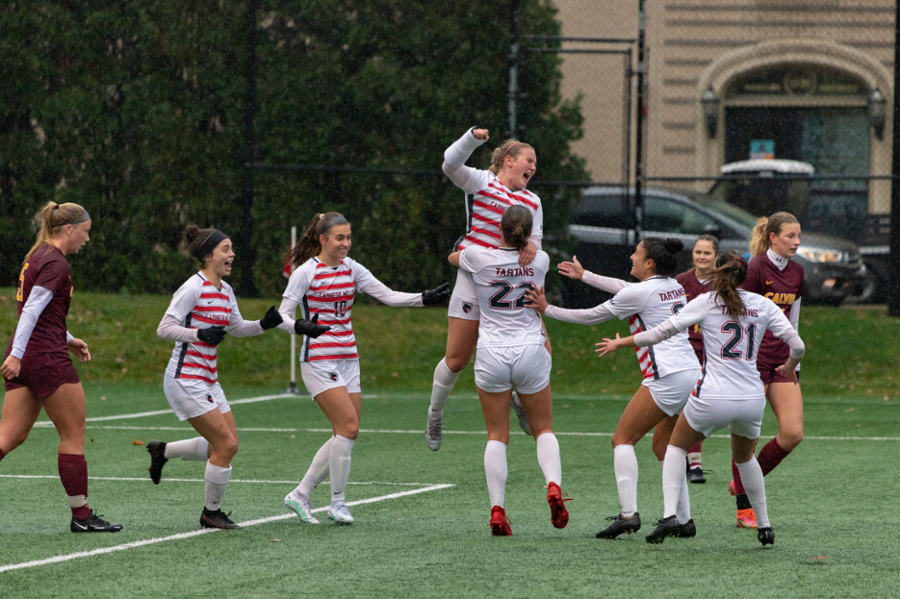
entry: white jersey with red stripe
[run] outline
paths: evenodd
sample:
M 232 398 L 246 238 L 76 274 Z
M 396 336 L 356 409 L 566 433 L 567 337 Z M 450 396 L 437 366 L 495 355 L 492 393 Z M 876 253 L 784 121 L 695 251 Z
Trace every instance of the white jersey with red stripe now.
M 225 281 L 221 281 L 221 289 L 214 286 L 201 271 L 186 281 L 174 294 L 166 313 L 174 317 L 183 327 L 193 329 L 205 329 L 215 326 L 233 327 L 243 322 L 233 290 Z M 215 384 L 217 380 L 217 347 L 200 341 L 190 343 L 180 341 L 176 343 L 165 373 L 169 377 L 204 381 L 209 384 Z
M 318 324 L 330 326 L 330 330 L 314 339 L 304 336 L 300 357 L 300 362 L 359 359 L 351 319 L 356 291 L 364 292 L 391 306 L 419 307 L 423 305 L 421 293 L 408 293 L 393 291 L 376 279 L 369 270 L 351 258 L 343 258 L 338 266 L 332 267 L 314 257 L 294 270 L 290 277 L 279 311 L 284 321 L 279 327 L 289 332 L 294 333 L 293 310 L 299 306 L 302 314 L 301 318 L 308 320 L 318 314 Z
M 653 276 L 639 283 L 627 285 L 605 304 L 608 309 L 620 319 L 628 319 L 630 330 L 633 335 L 657 326 L 679 312 L 687 303 L 683 287 L 673 278 L 658 276 Z M 690 345 L 686 329 L 655 346 L 635 348 L 643 377 L 657 379 L 673 372 L 697 368 L 697 359 Z
M 531 287 L 540 288 L 544 285 L 545 277 L 549 269 L 549 257 L 544 251 L 538 251 L 533 261 L 523 268 L 518 264 L 519 252 L 513 248 L 490 249 L 475 245 L 468 248 L 460 253 L 459 268 L 472 274 L 476 287 L 481 313 L 477 344 L 479 348 L 495 346 L 506 347 L 533 344 L 543 344 L 545 340 L 541 319 L 535 311 L 525 306 L 525 295 Z

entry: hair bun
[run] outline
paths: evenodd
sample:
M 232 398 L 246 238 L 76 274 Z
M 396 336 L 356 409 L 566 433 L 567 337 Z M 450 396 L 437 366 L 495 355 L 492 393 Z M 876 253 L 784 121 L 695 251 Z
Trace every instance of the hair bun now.
M 683 242 L 676 238 L 666 238 L 664 242 L 664 246 L 667 251 L 673 254 L 675 254 L 683 250 L 684 246 Z
M 198 236 L 200 232 L 199 226 L 195 224 L 191 224 L 186 227 L 184 232 L 184 236 L 189 244 L 193 242 Z

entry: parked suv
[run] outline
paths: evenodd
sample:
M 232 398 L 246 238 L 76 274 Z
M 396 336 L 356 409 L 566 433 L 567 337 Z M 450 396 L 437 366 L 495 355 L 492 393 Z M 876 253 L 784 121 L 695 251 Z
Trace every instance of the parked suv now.
M 641 237 L 675 237 L 684 241 L 685 249 L 679 256 L 679 272 L 690 268 L 693 243 L 700 234 L 714 234 L 720 241 L 720 250 L 735 249 L 747 253 L 756 217 L 739 208 L 708 195 L 676 193 L 657 189 L 646 189 Z M 634 189 L 626 191 L 620 187 L 591 187 L 584 191 L 582 201 L 574 208 L 569 231 L 576 241 L 573 253 L 587 270 L 630 281 L 630 258 L 636 244 L 634 233 L 635 219 Z M 804 233 L 795 261 L 803 267 L 805 274 L 805 288 L 804 303 L 839 305 L 847 296 L 861 294 L 867 284 L 865 267 L 855 244 L 824 235 Z M 608 294 L 579 282 L 566 279 L 563 289 L 563 300 L 567 308 L 581 308 L 593 306 L 609 298 Z

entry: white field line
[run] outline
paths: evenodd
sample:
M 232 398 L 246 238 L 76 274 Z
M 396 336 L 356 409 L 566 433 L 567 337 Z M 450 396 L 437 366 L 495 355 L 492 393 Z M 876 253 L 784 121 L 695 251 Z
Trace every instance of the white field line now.
M 422 487 L 429 486 L 433 483 L 420 483 L 416 482 L 404 483 L 372 481 L 349 481 L 347 485 L 378 486 L 399 486 Z M 230 479 L 228 483 L 277 484 L 297 484 L 298 480 L 266 480 L 244 479 Z M 106 477 L 90 476 L 88 480 L 117 481 L 129 481 L 152 482 L 148 477 Z M 0 478 L 23 479 L 47 479 L 58 480 L 60 475 L 22 475 L 0 474 Z M 165 478 L 165 482 L 180 482 L 203 483 L 206 479 Z
M 95 556 L 165 542 L 179 540 L 222 531 L 218 529 L 201 529 L 194 531 L 167 536 L 154 538 L 88 551 L 56 556 L 49 558 L 16 564 L 0 566 L 0 573 L 8 571 L 59 563 L 76 559 Z M 400 492 L 347 503 L 349 507 L 382 501 L 454 487 L 453 484 L 441 484 L 418 489 Z M 292 513 L 237 523 L 243 527 L 248 527 L 297 517 Z M 313 510 L 314 513 L 327 510 L 327 507 L 321 507 Z

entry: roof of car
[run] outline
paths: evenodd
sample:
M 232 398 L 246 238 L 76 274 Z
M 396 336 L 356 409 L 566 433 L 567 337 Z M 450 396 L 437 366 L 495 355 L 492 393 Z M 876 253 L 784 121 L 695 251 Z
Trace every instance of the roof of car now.
M 721 167 L 721 173 L 726 174 L 750 172 L 771 172 L 814 175 L 815 169 L 812 165 L 800 161 L 781 159 L 753 159 L 726 164 Z

